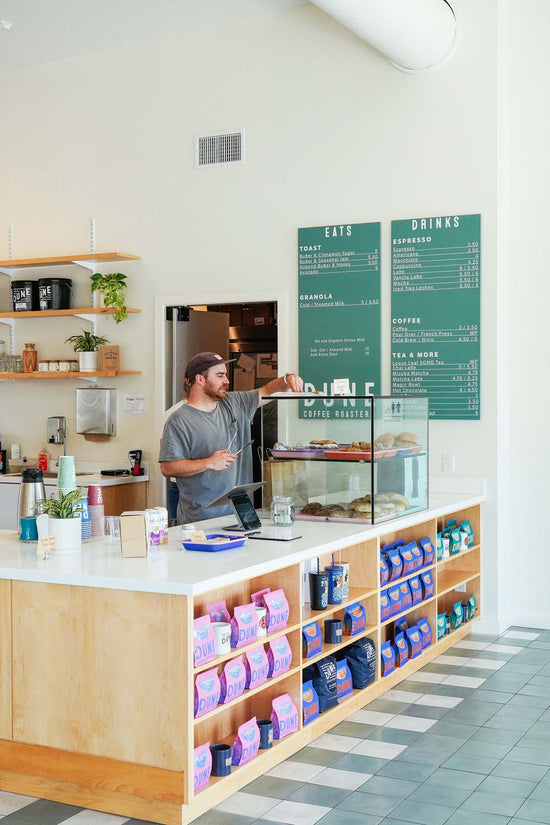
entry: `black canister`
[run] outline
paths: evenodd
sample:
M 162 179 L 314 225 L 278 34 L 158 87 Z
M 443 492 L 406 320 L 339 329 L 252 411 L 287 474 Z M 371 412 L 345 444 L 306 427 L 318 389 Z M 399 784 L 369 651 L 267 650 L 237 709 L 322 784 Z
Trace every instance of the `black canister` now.
M 212 776 L 228 776 L 231 772 L 231 746 L 222 743 L 210 745 L 210 750 L 212 758 Z
M 29 280 L 12 281 L 11 286 L 12 311 L 35 311 L 39 309 L 38 292 L 38 285 L 37 281 Z
M 324 625 L 325 629 L 325 633 L 324 637 L 325 643 L 336 644 L 340 643 L 342 640 L 342 620 L 338 619 L 326 619 Z
M 40 310 L 50 310 L 69 309 L 70 305 L 72 288 L 72 280 L 64 278 L 44 278 L 38 280 L 39 304 Z
M 259 749 L 270 749 L 273 745 L 273 722 L 269 719 L 257 719 L 257 723 L 260 733 L 260 740 Z

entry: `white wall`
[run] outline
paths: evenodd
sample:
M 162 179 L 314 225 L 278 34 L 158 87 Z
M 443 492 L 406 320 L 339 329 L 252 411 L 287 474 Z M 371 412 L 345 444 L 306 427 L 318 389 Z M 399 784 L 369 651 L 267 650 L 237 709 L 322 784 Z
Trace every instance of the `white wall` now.
M 107 445 L 89 445 L 74 434 L 74 386 L 29 381 L 0 385 L 0 432 L 8 442 L 18 440 L 30 454 L 42 445 L 47 414 L 67 415 L 70 443 L 77 456 L 124 459 L 128 449 L 141 445 L 149 462 L 156 462 L 159 420 L 154 413 L 154 299 L 203 290 L 205 296 L 232 288 L 252 299 L 257 291 L 276 287 L 288 296 L 289 314 L 280 319 L 293 359 L 297 359 L 296 227 L 337 222 L 382 221 L 383 279 L 384 391 L 389 391 L 389 243 L 391 218 L 482 212 L 482 419 L 478 422 L 434 422 L 431 426 L 432 472 L 440 472 L 442 452 L 455 452 L 457 476 L 487 476 L 489 499 L 484 526 L 485 581 L 483 612 L 494 621 L 498 610 L 497 505 L 497 290 L 498 173 L 497 154 L 497 0 L 464 0 L 457 4 L 462 20 L 462 39 L 455 57 L 440 70 L 418 76 L 401 73 L 363 42 L 311 5 L 187 35 L 176 31 L 172 37 L 16 71 L 0 79 L 0 106 L 5 124 L 0 133 L 2 196 L 0 204 L 0 257 L 8 257 L 8 225 L 15 226 L 15 257 L 87 251 L 89 216 L 96 216 L 98 251 L 118 250 L 142 255 L 142 262 L 122 267 L 130 279 L 129 304 L 142 307 L 142 314 L 117 327 L 104 320 L 100 329 L 120 346 L 125 367 L 142 369 L 142 376 L 117 380 L 118 393 L 146 393 L 151 401 L 147 417 L 119 416 L 119 435 Z M 246 128 L 246 165 L 195 171 L 193 167 L 193 137 L 196 132 Z M 60 344 L 79 324 L 74 321 L 17 324 L 17 343 L 35 339 L 44 356 L 70 352 Z M 152 490 L 159 496 L 158 475 Z
M 504 457 L 501 478 L 502 487 L 499 556 L 504 579 L 502 613 L 509 623 L 550 628 L 550 611 L 548 607 L 548 582 L 550 578 L 550 556 L 547 549 L 546 529 L 548 508 L 550 450 L 546 436 L 550 403 L 550 348 L 547 317 L 550 304 L 550 279 L 548 274 L 547 247 L 548 230 L 547 189 L 550 178 L 550 118 L 544 97 L 549 77 L 546 36 L 550 26 L 550 8 L 545 0 L 508 3 L 509 37 L 506 44 L 508 71 L 504 78 L 506 101 L 505 116 L 508 136 L 509 174 L 502 187 L 509 196 L 503 205 L 508 211 L 507 232 L 501 237 L 507 256 L 502 274 L 505 278 L 500 322 L 507 333 L 502 342 L 501 363 L 502 384 L 499 399 L 499 414 L 504 419 L 505 433 L 499 446 Z

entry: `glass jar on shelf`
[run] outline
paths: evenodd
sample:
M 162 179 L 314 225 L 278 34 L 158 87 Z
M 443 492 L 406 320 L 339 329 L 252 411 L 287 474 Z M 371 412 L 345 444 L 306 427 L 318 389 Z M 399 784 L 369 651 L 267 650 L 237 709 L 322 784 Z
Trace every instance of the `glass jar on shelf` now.
M 37 371 L 38 355 L 34 343 L 25 343 L 25 347 L 22 355 L 23 371 L 28 373 Z
M 276 496 L 273 497 L 270 506 L 270 517 L 273 525 L 282 526 L 289 526 L 294 522 L 295 514 L 295 506 L 292 498 L 285 496 Z

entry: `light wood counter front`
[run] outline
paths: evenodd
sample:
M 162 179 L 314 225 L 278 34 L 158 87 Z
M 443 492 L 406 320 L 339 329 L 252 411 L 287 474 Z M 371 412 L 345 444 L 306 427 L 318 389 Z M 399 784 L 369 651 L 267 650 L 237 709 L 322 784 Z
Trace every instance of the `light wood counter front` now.
M 475 595 L 479 612 L 481 588 L 481 497 L 445 497 L 427 511 L 376 527 L 299 522 L 302 539 L 287 543 L 250 541 L 242 548 L 214 553 L 182 552 L 178 527 L 170 530 L 170 544 L 152 550 L 146 559 L 121 559 L 119 547 L 92 541 L 79 555 L 45 559 L 36 555 L 36 543 L 22 544 L 5 531 L 0 543 L 0 789 L 55 800 L 133 818 L 175 825 L 188 823 L 422 667 L 472 630 L 471 621 L 436 642 L 436 616 L 457 601 Z M 325 656 L 343 652 L 347 644 L 365 635 L 375 642 L 378 661 L 380 645 L 392 637 L 394 619 L 380 621 L 379 548 L 388 541 L 434 538 L 447 517 L 471 521 L 476 546 L 428 566 L 435 584 L 435 595 L 402 612 L 413 624 L 421 617 L 429 619 L 434 641 L 421 655 L 384 678 L 377 663 L 375 682 L 349 696 L 305 727 L 302 722 L 302 682 L 304 666 Z M 265 586 L 284 589 L 291 609 L 287 627 L 195 668 L 193 619 L 205 614 L 207 605 L 224 598 L 231 614 L 237 605 L 249 603 L 251 593 Z M 239 725 L 252 717 L 270 717 L 272 699 L 288 693 L 299 710 L 299 729 L 224 778 L 213 778 L 197 793 L 193 787 L 193 750 L 208 741 L 233 743 Z M 200 718 L 194 719 L 194 682 L 198 674 L 213 667 L 218 670 L 259 644 L 265 645 L 285 634 L 293 654 L 290 669 Z M 302 660 L 302 629 L 308 622 L 343 617 L 345 607 L 359 601 L 365 608 L 366 626 L 361 635 L 324 648 L 314 659 Z M 350 564 L 350 595 L 343 603 L 315 612 L 305 600 L 304 580 L 314 558 L 325 566 L 333 556 Z M 466 594 L 454 591 L 465 584 Z

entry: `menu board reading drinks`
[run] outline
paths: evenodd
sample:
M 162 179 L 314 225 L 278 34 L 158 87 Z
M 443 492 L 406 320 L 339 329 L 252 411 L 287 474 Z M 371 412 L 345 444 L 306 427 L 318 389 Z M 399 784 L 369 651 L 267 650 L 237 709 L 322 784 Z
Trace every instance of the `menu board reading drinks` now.
M 480 419 L 480 214 L 409 219 L 392 222 L 392 395 L 428 394 L 430 417 L 437 419 Z
M 380 223 L 332 225 L 299 229 L 298 239 L 299 331 L 299 370 L 305 381 L 306 392 L 316 390 L 331 394 L 336 379 L 348 379 L 351 395 L 380 394 Z

